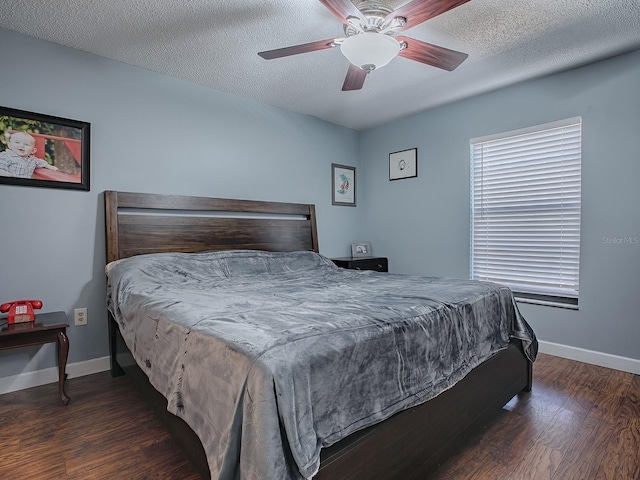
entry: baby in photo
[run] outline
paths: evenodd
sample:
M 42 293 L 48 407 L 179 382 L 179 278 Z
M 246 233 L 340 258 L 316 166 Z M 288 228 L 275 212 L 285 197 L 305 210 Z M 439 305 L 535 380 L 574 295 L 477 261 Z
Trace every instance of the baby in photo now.
M 9 135 L 8 149 L 0 153 L 0 175 L 22 178 L 31 178 L 36 168 L 45 168 L 53 170 L 58 170 L 58 168 L 33 155 L 36 151 L 35 144 L 35 139 L 28 132 L 16 132 Z

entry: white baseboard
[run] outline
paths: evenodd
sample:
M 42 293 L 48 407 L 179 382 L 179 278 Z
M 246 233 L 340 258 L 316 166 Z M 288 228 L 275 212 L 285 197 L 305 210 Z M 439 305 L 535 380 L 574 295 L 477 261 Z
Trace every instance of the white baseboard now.
M 54 383 L 58 381 L 58 367 L 52 367 L 41 370 L 38 370 L 0 378 L 0 394 L 2 394 L 38 386 L 50 383 Z M 108 370 L 110 369 L 110 360 L 108 356 L 90 360 L 67 364 L 66 372 L 69 378 L 79 377 Z
M 605 367 L 640 375 L 640 360 L 589 350 L 545 341 L 539 341 L 539 351 L 543 353 L 591 364 Z

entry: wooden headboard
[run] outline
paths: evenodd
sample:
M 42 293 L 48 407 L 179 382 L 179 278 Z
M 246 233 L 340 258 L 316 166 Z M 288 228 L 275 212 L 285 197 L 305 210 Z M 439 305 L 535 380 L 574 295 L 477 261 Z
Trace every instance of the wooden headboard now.
M 304 204 L 153 194 L 105 191 L 105 207 L 107 262 L 144 253 L 177 252 L 195 252 L 209 250 L 248 249 L 274 251 L 309 250 L 319 252 L 314 204 Z

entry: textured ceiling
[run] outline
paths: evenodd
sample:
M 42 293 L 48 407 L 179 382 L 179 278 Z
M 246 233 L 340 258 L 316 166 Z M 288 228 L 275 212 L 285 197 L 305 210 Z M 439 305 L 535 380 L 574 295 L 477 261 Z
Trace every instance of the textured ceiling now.
M 362 90 L 347 92 L 340 91 L 349 64 L 337 48 L 266 61 L 256 52 L 343 36 L 342 23 L 316 0 L 3 0 L 0 6 L 0 26 L 29 35 L 293 111 L 313 116 L 355 129 L 364 129 L 439 105 L 531 78 L 563 70 L 621 53 L 640 48 L 640 0 L 474 0 L 404 32 L 408 36 L 470 54 L 469 58 L 455 71 L 447 72 L 399 57 L 369 75 Z M 396 8 L 407 0 L 382 1 Z

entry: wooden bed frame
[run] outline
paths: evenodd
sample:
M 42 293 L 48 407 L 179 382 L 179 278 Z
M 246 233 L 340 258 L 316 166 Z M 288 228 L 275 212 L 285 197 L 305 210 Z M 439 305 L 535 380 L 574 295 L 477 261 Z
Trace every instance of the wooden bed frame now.
M 313 478 L 323 480 L 387 478 L 424 479 L 455 449 L 459 447 L 467 436 L 493 417 L 515 394 L 532 389 L 532 365 L 524 354 L 521 342 L 513 340 L 510 346 L 477 367 L 453 387 L 428 402 L 401 412 L 381 423 L 355 433 L 322 451 L 320 472 Z M 314 205 L 106 191 L 105 196 L 107 262 L 145 253 L 240 249 L 253 249 L 270 251 L 319 250 Z M 210 477 L 204 450 L 198 438 L 186 423 L 166 410 L 167 400 L 153 388 L 127 348 L 113 318 L 109 314 L 109 338 L 112 376 L 126 374 L 140 390 L 204 479 Z

